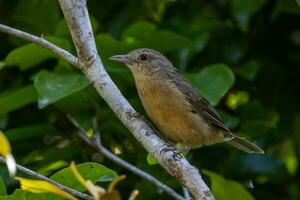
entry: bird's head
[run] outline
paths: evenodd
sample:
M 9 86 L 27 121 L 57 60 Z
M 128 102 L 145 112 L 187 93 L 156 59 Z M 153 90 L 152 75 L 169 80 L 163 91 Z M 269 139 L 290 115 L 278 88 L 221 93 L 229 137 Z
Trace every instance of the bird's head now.
M 157 71 L 161 69 L 167 70 L 173 68 L 172 65 L 168 59 L 159 52 L 155 50 L 151 49 L 144 48 L 140 48 L 132 51 L 127 54 L 121 55 L 117 55 L 110 57 L 110 61 L 111 60 L 118 62 L 123 63 L 129 67 L 135 76 L 135 73 L 144 72 L 150 72 Z

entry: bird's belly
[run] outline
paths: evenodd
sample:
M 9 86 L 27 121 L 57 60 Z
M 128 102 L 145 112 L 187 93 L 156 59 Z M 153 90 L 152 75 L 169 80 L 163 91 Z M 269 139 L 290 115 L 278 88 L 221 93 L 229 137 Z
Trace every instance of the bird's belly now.
M 202 119 L 202 117 L 197 113 L 192 113 L 192 107 L 185 97 L 179 90 L 174 87 L 170 86 L 170 87 L 163 86 L 161 87 L 156 87 L 153 90 L 149 89 L 145 91 L 138 89 L 141 100 L 146 111 L 149 117 L 164 136 L 172 141 L 177 143 L 181 143 L 192 148 L 215 143 L 223 141 L 223 134 L 218 132 Z

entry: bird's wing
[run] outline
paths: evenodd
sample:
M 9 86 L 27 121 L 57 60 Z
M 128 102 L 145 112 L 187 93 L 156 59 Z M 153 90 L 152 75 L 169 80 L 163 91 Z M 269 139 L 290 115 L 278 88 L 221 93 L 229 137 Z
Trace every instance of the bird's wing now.
M 230 131 L 223 123 L 215 109 L 211 106 L 207 100 L 199 94 L 189 81 L 175 71 L 171 73 L 169 73 L 169 75 L 171 80 L 173 80 L 176 86 L 186 97 L 193 107 L 191 111 L 197 113 L 202 116 L 205 120 L 215 128 L 223 130 L 227 137 L 231 138 L 235 137 L 234 136 Z

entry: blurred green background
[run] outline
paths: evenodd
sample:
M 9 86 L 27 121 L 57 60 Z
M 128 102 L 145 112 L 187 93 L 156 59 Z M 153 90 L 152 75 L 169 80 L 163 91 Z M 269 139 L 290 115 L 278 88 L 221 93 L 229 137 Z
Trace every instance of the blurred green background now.
M 204 173 L 205 181 L 209 184 L 218 200 L 229 199 L 260 199 L 293 200 L 300 199 L 300 59 L 300 9 L 294 0 L 143 0 L 118 0 L 104 1 L 88 0 L 89 11 L 99 53 L 107 70 L 124 95 L 138 112 L 145 114 L 138 97 L 130 71 L 124 66 L 107 60 L 110 55 L 125 53 L 139 47 L 155 48 L 165 54 L 173 63 L 217 109 L 226 124 L 231 130 L 256 143 L 266 151 L 266 155 L 249 155 L 222 144 L 206 147 L 189 152 L 187 158 Z M 147 153 L 125 128 L 91 86 L 81 72 L 48 51 L 12 36 L 0 34 L 0 129 L 4 131 L 12 145 L 14 155 L 18 163 L 48 176 L 67 166 L 73 160 L 79 163 L 90 161 L 98 162 L 120 174 L 126 174 L 127 178 L 117 186 L 125 200 L 133 189 L 140 189 L 139 199 L 173 199 L 150 183 L 106 159 L 100 154 L 88 147 L 76 136 L 74 128 L 63 113 L 68 112 L 78 120 L 83 127 L 90 130 L 92 117 L 97 116 L 99 120 L 99 128 L 105 146 L 122 158 L 160 179 L 181 194 L 181 186 L 159 166 L 147 162 Z M 36 35 L 42 35 L 46 39 L 75 54 L 74 47 L 57 1 L 51 0 L 0 0 L 0 23 L 12 26 Z M 11 194 L 19 185 L 8 177 L 5 166 L 0 165 L 0 199 L 7 199 L 4 194 Z M 100 183 L 103 187 L 107 183 Z

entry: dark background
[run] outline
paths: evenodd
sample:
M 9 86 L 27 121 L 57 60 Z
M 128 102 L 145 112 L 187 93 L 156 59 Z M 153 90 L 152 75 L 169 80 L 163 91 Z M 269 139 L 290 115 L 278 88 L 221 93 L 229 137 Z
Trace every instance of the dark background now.
M 204 171 L 204 177 L 218 199 L 300 199 L 300 170 L 299 166 L 300 152 L 300 28 L 300 9 L 295 1 L 289 0 L 145 0 L 121 0 L 105 1 L 87 0 L 99 53 L 107 70 L 124 95 L 139 112 L 144 113 L 136 91 L 130 71 L 124 66 L 108 61 L 110 55 L 125 53 L 139 47 L 145 47 L 157 49 L 167 56 L 183 75 L 189 78 L 199 90 L 218 110 L 226 124 L 231 130 L 256 143 L 267 152 L 263 155 L 249 155 L 222 144 L 191 151 L 187 156 L 193 165 Z M 97 116 L 104 145 L 124 159 L 151 174 L 181 193 L 181 186 L 158 165 L 148 165 L 146 152 L 125 128 L 78 70 L 66 63 L 47 51 L 12 36 L 0 34 L 0 128 L 5 132 L 11 143 L 14 155 L 18 163 L 48 176 L 65 167 L 73 160 L 79 163 L 93 160 L 99 162 L 120 174 L 126 174 L 127 178 L 117 186 L 125 200 L 133 189 L 140 189 L 139 199 L 172 199 L 158 188 L 109 161 L 84 144 L 74 133 L 74 128 L 63 113 L 68 112 L 78 120 L 87 130 L 91 128 L 91 118 Z M 0 23 L 8 25 L 43 37 L 75 54 L 71 39 L 58 4 L 55 0 L 0 0 Z M 19 186 L 8 177 L 5 166 L 0 166 L 0 174 L 10 194 Z M 105 183 L 99 184 L 105 187 Z

